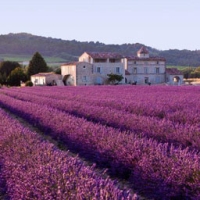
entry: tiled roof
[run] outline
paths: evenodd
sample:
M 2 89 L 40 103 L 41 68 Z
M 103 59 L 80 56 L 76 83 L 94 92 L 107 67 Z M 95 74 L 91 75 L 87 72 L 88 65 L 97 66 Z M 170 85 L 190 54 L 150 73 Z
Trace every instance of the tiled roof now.
M 78 61 L 72 61 L 74 62 L 70 62 L 62 64 L 62 66 L 69 65 L 75 65 L 79 63 Z
M 72 61 L 74 62 L 70 62 L 62 64 L 61 66 L 74 65 L 80 64 L 81 63 L 85 63 L 90 64 L 88 62 L 84 62 L 76 61 Z
M 123 56 L 122 55 L 118 53 L 108 52 L 85 52 L 93 58 L 96 59 L 109 59 L 107 58 L 112 59 L 121 59 Z
M 136 53 L 143 54 L 148 54 L 149 53 L 147 49 L 145 48 L 147 47 L 142 46 L 138 52 Z
M 166 61 L 166 59 L 162 57 L 156 57 L 142 58 L 135 56 L 127 56 L 126 58 L 130 61 Z
M 183 75 L 181 71 L 180 71 L 176 68 L 166 68 L 166 73 L 172 75 Z
M 53 75 L 58 75 L 53 72 L 47 72 L 41 73 L 43 72 L 36 74 L 32 75 L 32 77 L 34 77 L 38 76 L 36 77 L 40 76 L 41 77 Z

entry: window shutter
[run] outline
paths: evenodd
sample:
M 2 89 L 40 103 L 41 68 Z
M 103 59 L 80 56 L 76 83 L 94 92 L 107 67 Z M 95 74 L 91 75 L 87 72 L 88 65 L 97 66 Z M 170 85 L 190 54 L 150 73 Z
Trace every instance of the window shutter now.
M 103 68 L 101 66 L 100 68 L 100 72 L 102 75 L 103 71 Z

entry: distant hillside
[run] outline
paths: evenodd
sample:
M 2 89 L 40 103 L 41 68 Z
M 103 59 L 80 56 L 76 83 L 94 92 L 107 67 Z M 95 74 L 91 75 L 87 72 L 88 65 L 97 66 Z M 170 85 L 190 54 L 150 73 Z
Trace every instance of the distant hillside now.
M 81 42 L 74 40 L 71 41 L 59 39 L 49 38 L 23 33 L 13 34 L 11 33 L 7 35 L 0 35 L 0 60 L 3 55 L 27 55 L 32 56 L 36 51 L 40 52 L 43 56 L 50 57 L 59 58 L 63 61 L 68 61 L 77 60 L 78 56 L 82 54 L 84 51 L 109 52 L 116 52 L 120 53 L 124 55 L 135 55 L 136 53 L 143 44 L 135 43 L 136 44 L 108 45 L 98 42 Z M 149 51 L 152 56 L 161 56 L 166 58 L 168 65 L 183 66 L 200 66 L 200 50 L 196 51 L 182 50 L 172 50 L 160 51 L 156 49 L 147 46 Z

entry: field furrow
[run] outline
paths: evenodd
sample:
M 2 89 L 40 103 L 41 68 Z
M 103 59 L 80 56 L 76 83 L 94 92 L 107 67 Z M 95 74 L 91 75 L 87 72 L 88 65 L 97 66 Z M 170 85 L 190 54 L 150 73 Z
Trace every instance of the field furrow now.
M 76 116 L 77 117 L 82 117 L 90 121 L 97 123 L 119 129 L 122 131 L 130 131 L 136 134 L 144 136 L 148 138 L 152 138 L 158 141 L 163 143 L 167 142 L 172 144 L 176 146 L 182 146 L 183 148 L 190 147 L 191 149 L 195 149 L 200 150 L 200 130 L 199 123 L 192 124 L 184 123 L 178 123 L 165 118 L 161 119 L 155 117 L 149 116 L 142 116 L 124 111 L 123 109 L 120 110 L 112 108 L 92 105 L 88 105 L 80 100 L 81 101 L 75 101 L 67 99 L 56 99 L 56 100 L 39 93 L 32 94 L 28 93 L 22 93 L 18 90 L 19 91 L 12 91 L 8 90 L 3 92 L 5 94 L 10 96 L 14 98 L 39 104 L 47 105 L 49 106 Z
M 9 116 L 0 108 L 0 158 L 1 168 L 0 175 L 1 179 L 0 186 L 0 195 L 1 199 L 10 199 L 14 200 L 25 199 L 44 199 L 48 200 L 65 199 L 73 200 L 75 199 L 79 200 L 86 199 L 120 199 L 135 200 L 139 198 L 136 194 L 132 195 L 128 191 L 122 190 L 117 187 L 116 182 L 112 181 L 108 178 L 104 179 L 94 171 L 94 166 L 90 167 L 85 165 L 86 164 L 77 157 L 72 157 L 68 152 L 64 152 L 58 149 L 52 144 L 44 140 L 35 132 L 29 130 L 29 128 L 23 126 L 15 119 Z
M 108 168 L 111 173 L 121 178 L 124 177 L 128 178 L 132 185 L 143 193 L 147 192 L 157 197 L 170 198 L 172 197 L 181 198 L 189 196 L 194 197 L 199 197 L 200 192 L 199 187 L 200 181 L 199 177 L 200 165 L 200 158 L 197 152 L 188 151 L 188 149 L 177 148 L 172 145 L 167 144 L 162 144 L 150 139 L 144 138 L 136 134 L 124 131 L 124 132 L 98 124 L 95 124 L 84 119 L 73 116 L 47 105 L 23 101 L 1 94 L 0 103 L 1 106 L 22 117 L 32 124 L 42 129 L 47 134 L 51 134 L 54 138 L 63 142 L 72 150 L 77 152 L 84 157 L 104 167 Z

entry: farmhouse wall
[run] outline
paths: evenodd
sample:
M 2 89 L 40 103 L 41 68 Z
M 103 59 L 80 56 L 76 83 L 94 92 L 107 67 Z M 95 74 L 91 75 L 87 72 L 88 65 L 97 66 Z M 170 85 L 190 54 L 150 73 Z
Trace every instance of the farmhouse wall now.
M 65 64 L 61 66 L 61 71 L 62 79 L 64 79 L 64 77 L 68 75 L 70 76 L 70 81 L 69 79 L 70 85 L 72 85 L 76 86 L 76 80 L 77 82 L 76 77 L 76 63 L 71 63 L 69 64 Z
M 94 85 L 93 70 L 93 65 L 89 63 L 85 62 L 82 62 L 78 63 L 76 67 L 77 67 L 76 80 L 77 80 L 76 85 Z
M 137 56 L 131 56 L 123 58 L 120 54 L 116 53 L 102 52 L 104 53 L 98 52 L 86 52 L 82 54 L 79 58 L 79 62 L 74 63 L 61 66 L 61 70 L 62 76 L 69 74 L 74 78 L 74 85 L 87 85 L 102 84 L 106 84 L 108 79 L 107 75 L 111 73 L 121 75 L 125 78 L 120 83 L 131 83 L 136 82 L 139 84 L 145 84 L 147 83 L 158 84 L 166 82 L 166 67 L 164 58 L 154 57 L 150 57 L 148 51 L 144 46 L 137 52 Z
M 115 74 L 122 75 L 124 78 L 121 82 L 121 83 L 125 83 L 125 70 L 124 64 L 120 62 L 118 63 L 111 63 L 108 62 L 104 63 L 95 63 L 93 64 L 94 70 L 94 74 L 96 74 L 96 76 L 100 76 L 104 78 L 106 80 L 108 78 L 107 75 L 112 73 Z M 100 69 L 100 71 L 97 70 Z
M 51 83 L 58 81 L 56 80 L 61 80 L 61 75 L 48 73 L 41 73 L 31 76 L 31 82 L 35 85 L 44 85 L 53 84 Z
M 127 69 L 128 71 L 131 75 L 133 75 L 128 77 L 128 83 L 136 82 L 136 80 L 138 84 L 145 84 L 145 80 L 147 80 L 153 84 L 165 83 L 165 67 L 166 69 L 165 62 L 158 61 L 160 62 L 154 61 L 128 61 L 128 64 Z
M 94 61 L 92 57 L 85 52 L 85 53 L 82 54 L 79 58 L 79 62 L 87 62 L 92 64 Z
M 61 79 L 61 75 L 53 74 L 52 75 L 46 76 L 46 84 L 50 84 L 53 83 L 54 80 L 56 83 L 56 81 Z
M 33 76 L 35 77 L 31 76 L 31 82 L 35 85 L 46 85 L 46 79 L 43 75 L 42 77 L 40 76 Z

